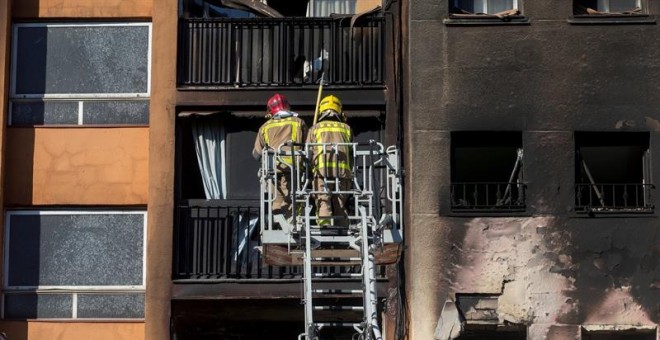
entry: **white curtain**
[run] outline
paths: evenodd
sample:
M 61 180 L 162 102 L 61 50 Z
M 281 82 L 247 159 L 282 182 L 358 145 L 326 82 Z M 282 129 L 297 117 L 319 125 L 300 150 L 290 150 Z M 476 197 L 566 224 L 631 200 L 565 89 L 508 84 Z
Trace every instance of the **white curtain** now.
M 232 214 L 232 255 L 233 261 L 237 261 L 237 266 L 242 265 L 247 265 L 248 261 L 243 261 L 238 264 L 239 257 L 250 259 L 254 261 L 258 259 L 258 252 L 254 247 L 257 243 L 250 244 L 250 241 L 257 228 L 258 220 L 259 216 L 257 214 L 245 212 L 239 213 L 237 212 Z
M 356 14 L 356 0 L 309 0 L 307 11 L 307 17 L 327 17 L 331 14 Z
M 206 199 L 226 199 L 226 180 L 225 157 L 225 130 L 219 119 L 214 117 L 193 117 L 192 122 L 192 132 L 195 143 L 195 148 L 199 167 L 202 178 Z

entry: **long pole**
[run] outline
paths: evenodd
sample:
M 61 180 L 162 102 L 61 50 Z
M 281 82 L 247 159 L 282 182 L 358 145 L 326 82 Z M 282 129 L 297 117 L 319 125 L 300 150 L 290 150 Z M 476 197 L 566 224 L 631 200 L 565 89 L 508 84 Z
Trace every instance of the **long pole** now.
M 314 125 L 318 122 L 319 109 L 321 98 L 323 85 L 324 77 L 324 71 L 321 75 L 318 91 L 316 105 L 314 115 L 313 125 Z

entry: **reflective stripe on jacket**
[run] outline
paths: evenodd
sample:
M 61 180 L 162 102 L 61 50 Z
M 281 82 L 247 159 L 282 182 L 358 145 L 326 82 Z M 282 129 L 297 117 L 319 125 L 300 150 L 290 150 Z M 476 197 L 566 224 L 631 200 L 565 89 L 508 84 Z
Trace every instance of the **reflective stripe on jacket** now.
M 327 145 L 324 150 L 324 146 L 317 146 L 312 148 L 313 156 L 312 163 L 314 175 L 319 175 L 328 178 L 352 178 L 352 147 L 348 145 L 338 145 L 336 153 L 333 149 L 331 145 Z M 352 131 L 349 125 L 336 121 L 322 121 L 313 126 L 309 131 L 307 139 L 307 143 L 352 143 L 353 139 Z
M 281 146 L 289 141 L 301 144 L 304 140 L 307 127 L 303 120 L 295 116 L 290 117 L 278 119 L 274 118 L 269 120 L 260 127 L 254 146 L 253 155 L 261 155 L 264 148 L 268 147 L 276 152 L 281 147 L 281 151 L 290 152 L 291 148 L 286 146 Z M 278 158 L 288 165 L 292 165 L 292 161 L 291 156 L 282 156 Z M 281 170 L 285 170 L 287 167 L 284 165 L 277 167 Z M 300 147 L 296 147 L 295 150 L 300 150 Z

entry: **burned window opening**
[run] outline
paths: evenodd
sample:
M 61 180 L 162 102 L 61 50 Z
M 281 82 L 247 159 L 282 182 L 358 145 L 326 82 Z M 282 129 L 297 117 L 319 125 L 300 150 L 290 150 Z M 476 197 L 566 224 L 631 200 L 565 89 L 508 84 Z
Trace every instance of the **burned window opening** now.
M 641 15 L 645 14 L 643 10 L 642 0 L 574 0 L 573 9 L 574 15 L 579 16 L 620 16 Z
M 654 330 L 639 330 L 635 329 L 627 330 L 608 330 L 588 331 L 583 328 L 581 333 L 581 339 L 584 340 L 656 340 L 656 335 Z
M 518 132 L 454 132 L 451 136 L 452 143 L 451 196 L 451 206 L 453 211 L 462 212 L 482 211 L 491 212 L 525 211 L 525 185 L 523 181 L 523 161 L 522 134 Z
M 609 132 L 579 132 L 575 134 L 576 146 L 576 173 L 575 198 L 576 212 L 583 213 L 652 213 L 654 208 L 651 192 L 654 187 L 651 177 L 649 141 L 649 133 Z
M 518 327 L 517 325 L 504 327 L 491 325 L 473 325 L 467 324 L 464 330 L 458 338 L 455 339 L 460 340 L 480 340 L 484 339 L 495 340 L 523 340 L 527 339 L 525 327 Z

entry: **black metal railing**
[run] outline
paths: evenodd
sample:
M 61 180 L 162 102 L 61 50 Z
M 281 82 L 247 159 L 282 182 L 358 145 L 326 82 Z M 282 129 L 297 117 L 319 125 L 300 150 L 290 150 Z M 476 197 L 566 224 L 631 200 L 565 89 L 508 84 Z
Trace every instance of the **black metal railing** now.
M 451 206 L 453 211 L 490 211 L 494 212 L 505 211 L 524 211 L 526 207 L 525 198 L 525 193 L 526 185 L 522 183 L 510 182 L 465 182 L 461 183 L 451 183 Z
M 259 216 L 258 204 L 241 204 L 220 200 L 191 200 L 178 206 L 176 210 L 174 266 L 174 279 L 202 280 L 209 279 L 280 279 L 298 279 L 302 277 L 303 266 L 273 266 L 263 263 L 261 254 L 257 248 L 261 246 L 258 216 Z M 316 272 L 336 273 L 355 272 L 359 270 L 359 266 L 327 266 L 314 268 Z M 382 279 L 385 274 L 385 268 L 379 265 L 378 274 Z
M 335 85 L 383 86 L 384 69 L 384 17 L 362 17 L 351 26 L 351 18 L 210 18 L 180 19 L 179 45 L 178 84 L 182 86 L 243 86 L 248 87 L 317 84 L 322 72 L 325 72 L 324 83 Z
M 263 264 L 257 247 L 261 246 L 258 221 L 259 211 L 257 205 L 251 206 L 243 206 L 229 205 L 222 201 L 207 200 L 200 200 L 199 202 L 184 204 L 177 207 L 177 221 L 175 228 L 174 279 L 222 279 L 255 278 L 295 278 L 301 273 L 297 267 L 274 267 Z
M 652 184 L 630 183 L 597 183 L 593 184 L 589 183 L 580 183 L 575 185 L 575 196 L 576 212 L 611 212 L 615 213 L 619 212 L 632 213 L 651 213 L 654 209 L 652 190 L 656 187 Z

